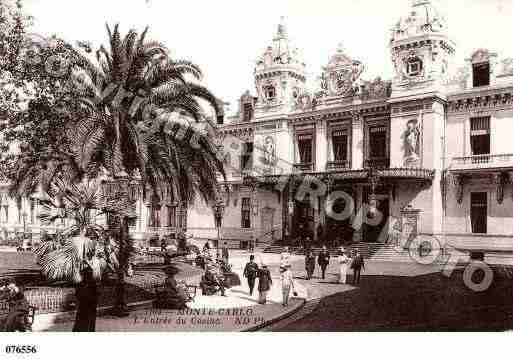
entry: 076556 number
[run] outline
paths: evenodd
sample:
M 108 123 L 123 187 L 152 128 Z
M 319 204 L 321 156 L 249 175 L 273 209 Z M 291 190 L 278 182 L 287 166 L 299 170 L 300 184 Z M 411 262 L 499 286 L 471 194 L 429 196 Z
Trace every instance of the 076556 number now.
M 37 349 L 36 346 L 32 345 L 8 345 L 6 346 L 5 347 L 5 353 L 10 354 L 33 354 L 37 353 Z

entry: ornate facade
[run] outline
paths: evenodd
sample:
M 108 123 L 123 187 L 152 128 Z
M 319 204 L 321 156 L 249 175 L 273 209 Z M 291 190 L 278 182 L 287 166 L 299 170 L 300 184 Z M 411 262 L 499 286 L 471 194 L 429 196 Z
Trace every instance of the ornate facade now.
M 502 246 L 513 231 L 513 148 L 507 137 L 513 132 L 513 59 L 500 60 L 497 54 L 485 49 L 475 51 L 460 70 L 452 67 L 456 46 L 448 37 L 446 21 L 428 0 L 414 0 L 409 11 L 391 30 L 389 48 L 396 75 L 390 80 L 365 78 L 365 66 L 340 45 L 322 69 L 315 89 L 307 89 L 305 64 L 289 40 L 285 26 L 280 24 L 272 43 L 258 60 L 254 72 L 256 90 L 254 95 L 247 91 L 240 99 L 240 112 L 218 128 L 227 142 L 238 142 L 239 151 L 227 161 L 228 184 L 224 199 L 225 208 L 221 237 L 235 246 L 253 239 L 266 243 L 300 237 L 328 241 L 337 238 L 370 242 L 391 240 L 394 231 L 406 236 L 411 232 L 438 237 L 446 243 L 455 245 Z M 199 238 L 217 238 L 209 206 L 195 205 L 188 209 L 188 232 Z

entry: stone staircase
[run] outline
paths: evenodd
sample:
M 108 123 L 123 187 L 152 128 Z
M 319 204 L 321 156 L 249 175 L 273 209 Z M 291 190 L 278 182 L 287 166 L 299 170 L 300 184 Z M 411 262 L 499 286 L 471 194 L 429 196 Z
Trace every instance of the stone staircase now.
M 389 262 L 402 262 L 404 263 L 416 261 L 409 255 L 411 254 L 407 251 L 396 247 L 390 244 L 376 243 L 355 243 L 348 246 L 344 246 L 346 252 L 352 252 L 356 247 L 366 260 L 371 260 Z M 284 247 L 276 244 L 265 247 L 262 251 L 265 253 L 273 253 L 278 254 L 282 252 Z M 302 248 L 294 247 L 288 247 L 292 254 L 302 255 L 304 252 Z M 329 248 L 330 256 L 338 256 L 338 248 Z M 434 263 L 434 257 L 427 255 L 421 259 L 427 262 L 431 259 Z M 318 247 L 313 247 L 312 250 L 315 256 L 322 250 Z

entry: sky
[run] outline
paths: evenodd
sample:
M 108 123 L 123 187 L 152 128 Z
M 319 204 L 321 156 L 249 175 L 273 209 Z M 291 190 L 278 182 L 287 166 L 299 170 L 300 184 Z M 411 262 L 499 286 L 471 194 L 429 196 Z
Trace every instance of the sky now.
M 132 28 L 143 30 L 145 26 L 150 25 L 149 38 L 165 43 L 175 58 L 189 59 L 199 65 L 205 74 L 204 83 L 215 95 L 230 103 L 230 111 L 237 111 L 236 101 L 245 90 L 254 91 L 253 73 L 255 61 L 271 43 L 282 15 L 293 45 L 299 48 L 307 65 L 308 74 L 315 79 L 320 73 L 321 66 L 325 66 L 340 42 L 352 58 L 362 61 L 366 67 L 362 78 L 372 79 L 379 75 L 385 79 L 391 79 L 393 70 L 388 45 L 390 28 L 402 17 L 408 16 L 411 0 L 254 0 L 184 0 L 27 0 L 29 12 L 35 17 L 34 31 L 45 35 L 56 34 L 68 40 L 90 41 L 94 46 L 107 42 L 105 24 L 119 23 L 122 32 Z M 513 57 L 513 43 L 508 36 L 512 31 L 513 0 L 432 0 L 440 11 L 447 18 L 450 38 L 457 43 L 456 62 L 462 64 L 477 48 L 487 48 L 498 53 L 499 58 Z

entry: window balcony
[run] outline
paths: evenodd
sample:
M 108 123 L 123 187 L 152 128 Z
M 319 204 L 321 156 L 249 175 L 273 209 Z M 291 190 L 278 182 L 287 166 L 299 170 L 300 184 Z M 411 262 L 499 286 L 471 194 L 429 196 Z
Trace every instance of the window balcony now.
M 297 163 L 299 164 L 294 164 L 294 168 L 296 171 L 303 172 L 309 172 L 313 171 L 313 163 Z
M 513 167 L 513 154 L 500 154 L 498 155 L 484 154 L 482 155 L 477 155 L 461 157 L 456 157 L 452 159 L 451 166 L 451 170 L 461 170 L 463 171 L 468 170 L 472 171 L 481 170 Z
M 341 170 L 349 169 L 350 168 L 350 164 L 348 160 L 340 160 L 336 161 L 329 161 L 327 164 L 327 169 L 328 171 Z
M 390 164 L 390 159 L 387 157 L 373 157 L 375 158 L 370 158 L 365 160 L 364 163 L 364 167 L 367 168 L 374 168 L 376 169 L 389 168 Z

